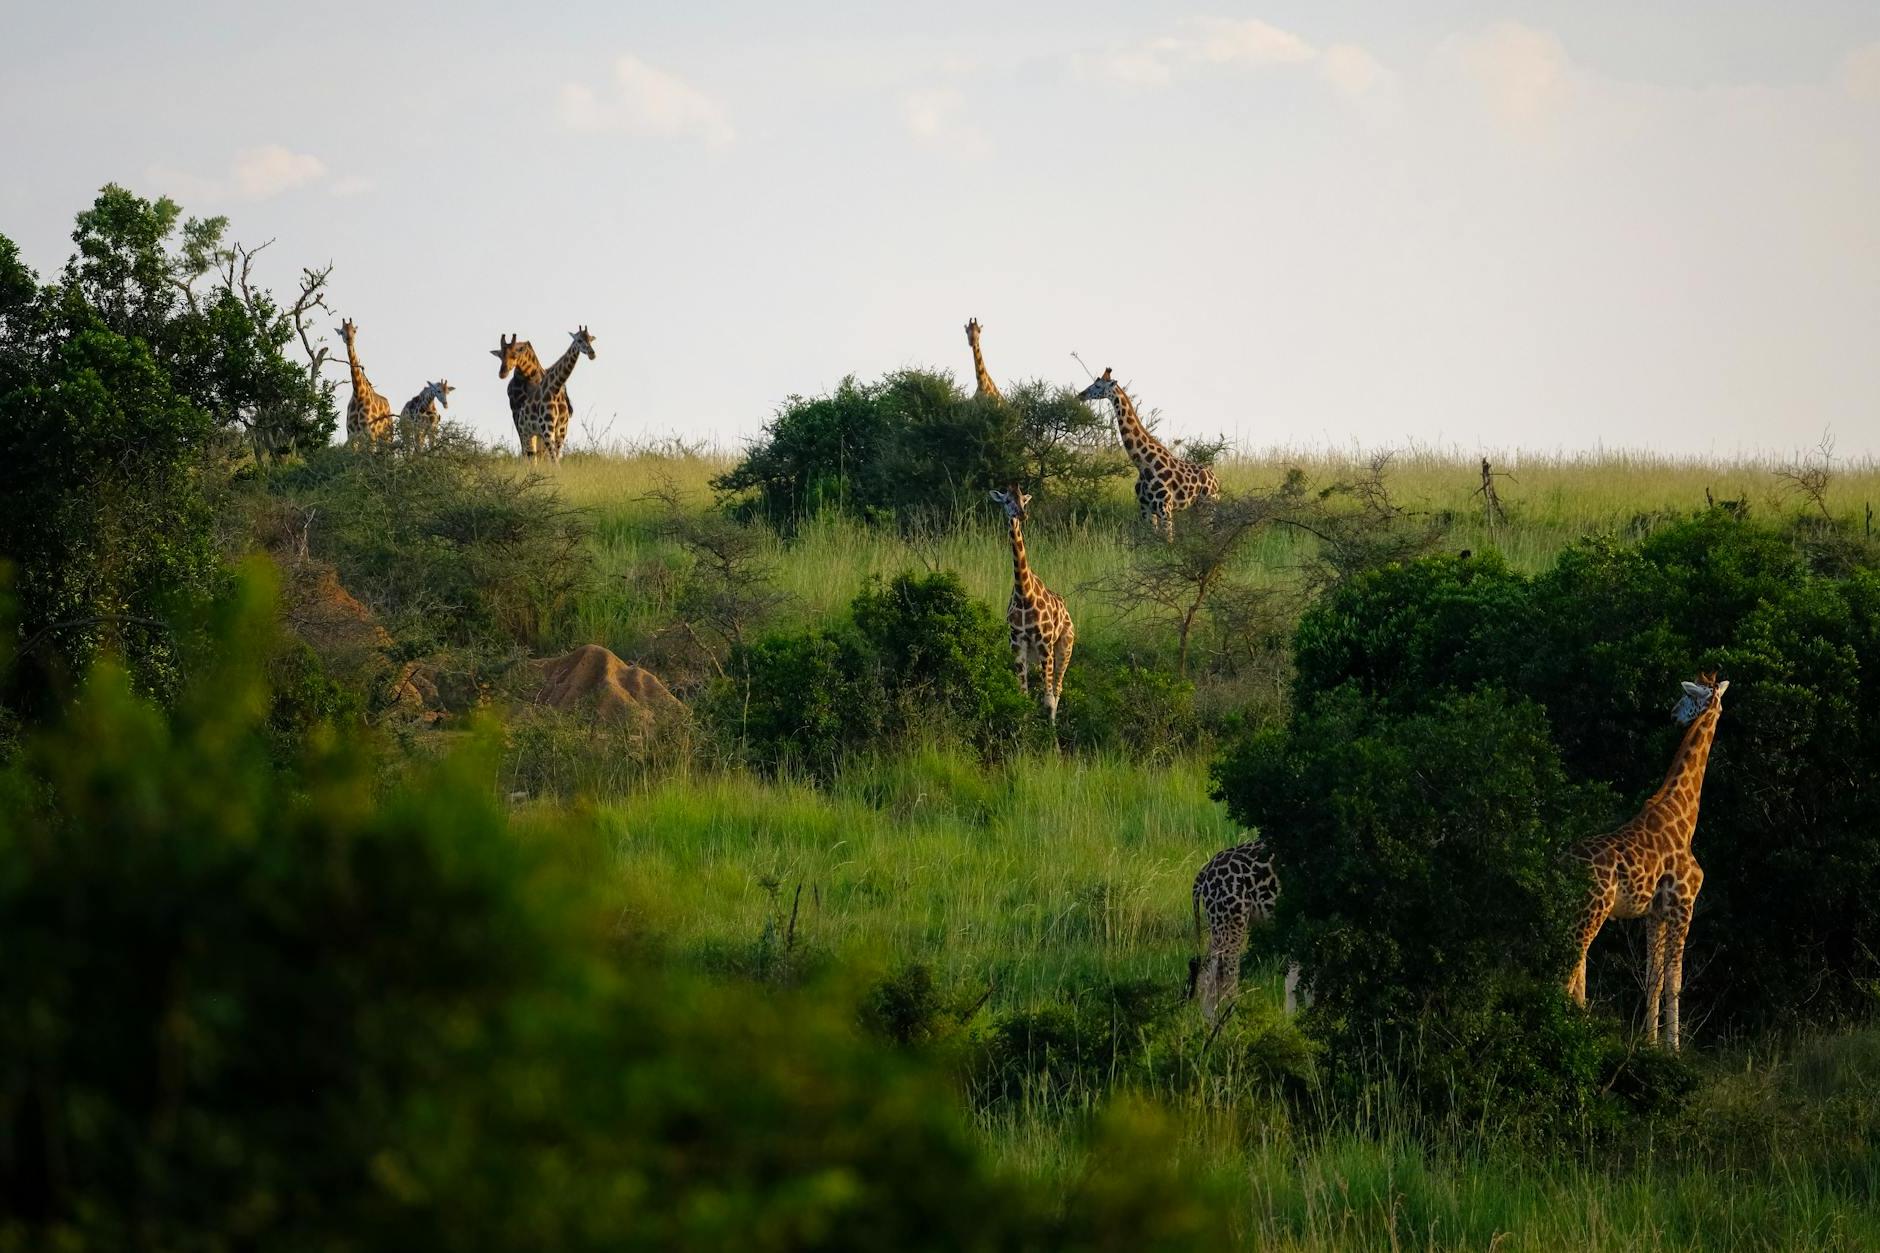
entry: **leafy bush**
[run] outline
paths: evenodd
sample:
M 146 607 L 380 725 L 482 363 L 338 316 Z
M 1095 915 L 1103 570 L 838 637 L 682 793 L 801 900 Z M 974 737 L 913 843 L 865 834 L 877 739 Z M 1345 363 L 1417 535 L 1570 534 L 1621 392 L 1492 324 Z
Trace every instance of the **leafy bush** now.
M 1145 1175 L 1120 1168 L 1128 1145 L 1173 1143 L 1154 1115 L 1121 1111 L 1099 1126 L 1076 1204 L 1061 1212 L 1027 1184 L 984 1163 L 948 1085 L 913 1058 L 865 1041 L 836 1005 L 674 976 L 618 951 L 606 911 L 585 890 L 580 857 L 547 825 L 515 839 L 491 797 L 488 761 L 462 754 L 375 803 L 369 746 L 338 736 L 296 777 L 271 768 L 265 744 L 269 604 L 251 591 L 219 656 L 169 718 L 130 693 L 120 672 L 101 666 L 61 725 L 32 735 L 0 785 L 0 1159 L 0 1243 L 9 1247 L 759 1249 L 1219 1247 L 1222 1212 L 1165 1166 Z
M 725 493 L 749 493 L 749 506 L 783 528 L 825 508 L 840 508 L 867 519 L 932 520 L 978 503 L 985 490 L 1021 481 L 1040 493 L 1061 495 L 1071 505 L 1090 503 L 1104 479 L 1128 468 L 1110 447 L 1107 425 L 1067 391 L 1035 383 L 1016 388 L 1010 402 L 963 395 L 947 374 L 907 369 L 867 384 L 846 377 L 832 394 L 815 398 L 791 397 L 741 463 L 713 483 Z
M 1117 655 L 1098 646 L 1081 646 L 1066 677 L 1058 730 L 1065 744 L 1088 750 L 1104 750 L 1136 755 L 1174 754 L 1195 743 L 1202 729 L 1195 708 L 1195 685 L 1164 670 L 1140 665 L 1133 655 Z
M 770 771 L 792 766 L 826 779 L 849 753 L 911 735 L 958 735 L 990 754 L 1009 744 L 1034 720 L 1032 704 L 1017 687 L 1005 629 L 988 607 L 972 599 L 954 573 L 899 574 L 887 584 L 864 588 L 851 603 L 851 623 L 806 632 L 774 634 L 733 652 L 728 674 L 707 693 L 704 714 L 746 759 Z
M 1298 709 L 1288 725 L 1242 740 L 1215 769 L 1215 788 L 1236 821 L 1259 828 L 1282 871 L 1279 925 L 1316 998 L 1309 1021 L 1335 1060 L 1373 1053 L 1409 1069 L 1423 1098 L 1451 1107 L 1472 1102 L 1545 1121 L 1578 1116 L 1593 1099 L 1599 1053 L 1597 1037 L 1577 1012 L 1570 1013 L 1558 983 L 1573 954 L 1571 928 L 1585 891 L 1580 868 L 1564 855 L 1573 833 L 1596 826 L 1612 803 L 1601 791 L 1569 784 L 1539 708 L 1492 692 L 1449 697 L 1420 712 L 1393 718 L 1352 684 Z
M 1719 1025 L 1771 1024 L 1802 1017 L 1828 1021 L 1870 1014 L 1880 973 L 1880 919 L 1864 904 L 1880 891 L 1880 791 L 1874 787 L 1873 763 L 1880 759 L 1880 575 L 1868 568 L 1845 574 L 1816 574 L 1790 536 L 1718 508 L 1658 530 L 1638 543 L 1593 539 L 1564 552 L 1552 569 L 1530 580 L 1509 572 L 1494 557 L 1436 558 L 1355 578 L 1307 613 L 1298 631 L 1298 703 L 1348 681 L 1384 710 L 1411 712 L 1439 705 L 1460 691 L 1495 687 L 1542 703 L 1569 775 L 1608 786 L 1627 800 L 1605 824 L 1632 811 L 1661 780 L 1683 731 L 1667 717 L 1680 681 L 1701 667 L 1717 666 L 1732 683 L 1707 775 L 1694 850 L 1708 873 L 1689 943 L 1687 993 Z M 1596 962 L 1593 983 L 1632 991 L 1634 979 Z
M 266 507 L 303 520 L 309 554 L 334 565 L 345 588 L 368 604 L 412 657 L 472 645 L 498 653 L 513 649 L 538 650 L 560 644 L 591 570 L 587 515 L 565 504 L 545 478 L 511 473 L 459 428 L 446 424 L 422 451 L 399 457 L 364 457 L 339 447 L 321 450 L 299 465 L 269 477 Z

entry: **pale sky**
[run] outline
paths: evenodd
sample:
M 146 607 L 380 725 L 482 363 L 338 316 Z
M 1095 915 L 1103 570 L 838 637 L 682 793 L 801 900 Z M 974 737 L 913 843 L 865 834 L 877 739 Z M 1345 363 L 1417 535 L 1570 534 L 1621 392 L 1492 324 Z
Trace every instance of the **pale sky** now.
M 231 218 L 236 239 L 276 239 L 268 278 L 284 289 L 299 264 L 335 261 L 334 309 L 357 320 L 365 368 L 395 406 L 440 374 L 458 386 L 449 415 L 514 444 L 491 347 L 516 330 L 549 358 L 585 322 L 600 355 L 575 371 L 576 426 L 621 440 L 680 434 L 738 445 L 788 397 L 906 365 L 941 365 L 972 381 L 962 323 L 977 315 L 995 377 L 1086 381 L 1071 353 L 1117 372 L 1175 436 L 1225 433 L 1246 445 L 1430 443 L 1543 450 L 1618 447 L 1698 454 L 1793 451 L 1831 430 L 1842 454 L 1880 454 L 1880 2 L 1517 3 L 1012 3 L 325 4 L 0 2 L 0 227 L 46 275 L 67 256 L 72 216 L 109 180 Z

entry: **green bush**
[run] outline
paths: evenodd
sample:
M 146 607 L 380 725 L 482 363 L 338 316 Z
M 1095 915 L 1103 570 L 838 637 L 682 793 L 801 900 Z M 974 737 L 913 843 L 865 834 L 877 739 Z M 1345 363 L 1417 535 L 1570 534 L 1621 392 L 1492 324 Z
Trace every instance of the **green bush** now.
M 829 507 L 865 518 L 932 522 L 977 505 L 986 490 L 1021 481 L 1047 498 L 1062 497 L 1066 507 L 1089 506 L 1105 479 L 1128 468 L 1113 448 L 1106 423 L 1066 390 L 1035 382 L 1015 388 L 1009 402 L 963 395 L 949 374 L 904 369 L 871 384 L 846 377 L 832 394 L 815 398 L 791 397 L 741 463 L 714 482 L 723 492 L 746 495 L 748 506 L 782 528 Z
M 1543 705 L 1568 774 L 1609 787 L 1625 799 L 1606 825 L 1631 813 L 1660 782 L 1683 732 L 1668 716 L 1679 682 L 1701 667 L 1719 667 L 1732 684 L 1709 766 L 1694 848 L 1708 875 L 1688 945 L 1686 1001 L 1717 1027 L 1853 1019 L 1871 1014 L 1880 977 L 1880 917 L 1864 904 L 1880 892 L 1880 791 L 1873 787 L 1873 763 L 1880 760 L 1880 572 L 1816 573 L 1792 536 L 1717 509 L 1659 529 L 1642 541 L 1589 540 L 1564 552 L 1553 568 L 1530 580 L 1509 572 L 1493 557 L 1437 558 L 1361 576 L 1308 610 L 1299 629 L 1297 700 L 1302 706 L 1341 683 L 1352 682 L 1368 701 L 1398 713 L 1427 708 L 1479 687 L 1516 693 Z M 1594 994 L 1634 995 L 1634 972 L 1617 969 L 1611 940 L 1595 947 Z
M 916 1059 L 865 1040 L 839 1006 L 793 994 L 677 977 L 620 948 L 607 910 L 588 891 L 582 856 L 547 824 L 518 839 L 493 801 L 487 753 L 459 754 L 378 802 L 369 745 L 330 736 L 297 775 L 273 768 L 266 743 L 271 606 L 251 591 L 218 655 L 169 717 L 132 694 L 117 669 L 99 667 L 62 724 L 33 734 L 0 783 L 0 1153 L 0 1246 L 61 1248 L 648 1249 L 1220 1247 L 1222 1213 L 1165 1165 L 1145 1175 L 1121 1168 L 1126 1143 L 1171 1143 L 1154 1116 L 1121 1111 L 1097 1129 L 1077 1204 L 1062 1212 L 1029 1186 L 983 1161 L 948 1084 Z
M 446 648 L 474 648 L 497 654 L 516 649 L 534 651 L 565 644 L 566 628 L 592 572 L 588 515 L 563 503 L 547 479 L 513 473 L 494 460 L 462 429 L 446 423 L 422 451 L 395 457 L 365 457 L 341 446 L 320 450 L 298 465 L 268 477 L 266 507 L 303 519 L 309 554 L 336 567 L 342 586 L 370 606 L 410 656 L 425 656 Z
M 904 573 L 886 583 L 865 587 L 851 603 L 851 622 L 817 630 L 774 634 L 733 652 L 727 675 L 710 688 L 702 709 L 707 720 L 745 760 L 771 771 L 793 767 L 826 780 L 850 753 L 918 736 L 957 736 L 991 755 L 1017 742 L 1036 721 L 1032 704 L 1018 688 L 1005 629 L 989 608 L 971 598 L 953 572 L 920 576 Z
M 1609 795 L 1569 783 L 1538 707 L 1491 692 L 1449 697 L 1419 713 L 1393 717 L 1353 684 L 1335 690 L 1297 710 L 1288 724 L 1241 740 L 1215 768 L 1215 788 L 1236 821 L 1260 829 L 1282 871 L 1279 922 L 1287 949 L 1299 959 L 1315 999 L 1308 1021 L 1337 1065 L 1373 1053 L 1410 1080 L 1419 1100 L 1452 1109 L 1471 1104 L 1504 1117 L 1553 1125 L 1581 1117 L 1595 1098 L 1599 1041 L 1583 1016 L 1569 1010 L 1558 985 L 1573 956 L 1572 924 L 1585 890 L 1579 866 L 1564 855 L 1574 832 L 1596 827 L 1612 806 Z
M 1203 730 L 1196 711 L 1194 684 L 1168 671 L 1139 664 L 1134 656 L 1092 645 L 1079 647 L 1066 678 L 1058 726 L 1062 743 L 1082 749 L 1120 752 L 1134 756 L 1171 755 L 1195 743 Z

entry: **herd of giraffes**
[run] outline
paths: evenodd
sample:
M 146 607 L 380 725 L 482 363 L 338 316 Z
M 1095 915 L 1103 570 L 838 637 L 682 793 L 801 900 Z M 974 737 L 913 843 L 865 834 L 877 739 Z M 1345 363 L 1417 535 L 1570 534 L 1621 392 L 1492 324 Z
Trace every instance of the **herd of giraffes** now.
M 1648 1039 L 1679 1050 L 1684 948 L 1703 873 L 1691 851 L 1702 785 L 1728 682 L 1707 671 L 1686 683 L 1673 716 L 1687 728 L 1663 783 L 1631 820 L 1613 831 L 1582 840 L 1573 850 L 1593 881 L 1577 925 L 1578 958 L 1565 982 L 1565 993 L 1584 1007 L 1587 952 L 1608 919 L 1648 919 Z M 1207 919 L 1206 955 L 1190 958 L 1188 988 L 1210 1023 L 1237 994 L 1239 970 L 1252 923 L 1270 921 L 1281 885 L 1274 860 L 1258 838 L 1216 853 L 1198 871 L 1191 893 L 1198 941 L 1204 911 Z M 1014 575 L 1007 620 L 1019 684 L 1029 693 L 1031 672 L 1039 677 L 1045 707 L 1053 726 L 1075 642 L 1075 626 L 1065 603 L 1030 567 L 1022 530 L 1031 496 L 1016 485 L 989 493 L 1007 517 Z M 1211 468 L 1177 456 L 1147 429 L 1126 391 L 1107 366 L 1078 399 L 1110 403 L 1123 448 L 1138 472 L 1134 492 L 1141 514 L 1158 536 L 1172 543 L 1176 513 L 1220 493 Z M 498 357 L 522 454 L 559 462 L 573 414 L 565 386 L 580 357 L 595 358 L 594 338 L 583 325 L 554 364 L 545 368 L 528 341 L 499 336 Z M 368 449 L 399 443 L 419 449 L 434 439 L 452 387 L 443 378 L 429 383 L 397 413 L 371 385 L 358 359 L 355 326 L 349 318 L 341 325 L 354 390 L 347 409 L 347 444 Z M 985 363 L 978 319 L 965 323 L 978 397 L 1002 404 L 1004 398 Z M 1300 995 L 1300 969 L 1294 962 L 1285 977 L 1285 1011 L 1293 1013 Z
M 594 338 L 584 325 L 570 335 L 570 345 L 552 366 L 544 368 L 531 344 L 515 335 L 499 336 L 499 348 L 490 351 L 500 360 L 499 379 L 507 379 L 510 409 L 523 456 L 533 459 L 543 455 L 559 463 L 573 413 L 565 386 L 580 357 L 595 358 Z M 438 407 L 448 408 L 448 393 L 455 389 L 443 379 L 429 383 L 394 416 L 389 401 L 372 387 L 357 354 L 355 324 L 348 318 L 339 328 L 347 353 L 353 391 L 346 410 L 346 444 L 357 449 L 382 449 L 398 444 L 420 450 L 434 439 L 442 418 Z

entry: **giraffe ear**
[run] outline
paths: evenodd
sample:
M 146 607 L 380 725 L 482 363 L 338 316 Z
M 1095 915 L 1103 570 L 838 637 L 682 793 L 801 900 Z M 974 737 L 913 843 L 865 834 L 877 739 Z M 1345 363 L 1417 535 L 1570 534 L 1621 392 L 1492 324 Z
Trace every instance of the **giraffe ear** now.
M 1006 497 L 1003 492 L 996 490 L 991 490 L 988 494 L 990 499 L 996 503 L 1004 503 Z
M 1696 683 L 1685 681 L 1682 685 L 1685 694 L 1695 700 L 1707 700 L 1710 694 L 1710 689 Z

